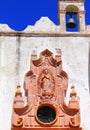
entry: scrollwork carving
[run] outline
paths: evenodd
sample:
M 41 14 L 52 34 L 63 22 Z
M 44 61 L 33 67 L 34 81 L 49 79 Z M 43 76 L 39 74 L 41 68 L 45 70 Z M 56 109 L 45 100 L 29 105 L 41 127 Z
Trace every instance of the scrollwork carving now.
M 79 127 L 80 125 L 81 124 L 77 121 L 76 121 L 74 117 L 71 118 L 69 123 L 70 127 Z
M 16 115 L 15 116 L 14 114 L 13 119 L 12 125 L 18 127 L 22 127 L 23 125 L 23 118 Z

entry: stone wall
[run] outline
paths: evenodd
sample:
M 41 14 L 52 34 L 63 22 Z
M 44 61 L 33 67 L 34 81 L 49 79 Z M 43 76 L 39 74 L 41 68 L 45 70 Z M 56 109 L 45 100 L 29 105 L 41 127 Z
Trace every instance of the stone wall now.
M 13 98 L 15 93 L 16 87 L 17 84 L 20 83 L 23 89 L 23 82 L 25 73 L 30 69 L 30 62 L 31 54 L 35 49 L 38 55 L 39 55 L 41 51 L 42 51 L 47 48 L 55 54 L 55 49 L 60 48 L 62 52 L 63 69 L 67 72 L 69 76 L 69 80 L 67 98 L 68 99 L 70 91 L 70 87 L 73 83 L 76 87 L 77 93 L 80 98 L 81 116 L 81 125 L 84 129 L 85 130 L 89 130 L 89 126 L 90 122 L 89 118 L 90 116 L 90 106 L 89 85 L 88 69 L 89 55 L 89 44 L 90 38 L 86 36 L 86 32 L 84 36 L 82 34 L 78 33 L 72 35 L 72 33 L 63 33 L 59 32 L 59 25 L 58 27 L 48 22 L 47 23 L 46 27 L 50 25 L 51 29 L 51 34 L 53 35 L 48 35 L 48 32 L 49 28 L 43 28 L 42 20 L 42 18 L 40 23 L 40 20 L 38 24 L 39 30 L 38 28 L 36 32 L 34 27 L 29 27 L 33 31 L 29 32 L 29 28 L 27 29 L 28 31 L 24 31 L 24 33 L 22 36 L 22 32 L 16 32 L 10 29 L 5 32 L 5 30 L 0 32 L 1 36 L 0 37 L 0 125 L 0 130 L 10 130 L 11 126 L 11 122 L 12 106 Z M 4 30 L 1 27 L 0 30 Z M 61 33 L 61 35 L 56 35 L 59 34 Z M 43 32 L 43 35 L 39 35 L 42 34 Z

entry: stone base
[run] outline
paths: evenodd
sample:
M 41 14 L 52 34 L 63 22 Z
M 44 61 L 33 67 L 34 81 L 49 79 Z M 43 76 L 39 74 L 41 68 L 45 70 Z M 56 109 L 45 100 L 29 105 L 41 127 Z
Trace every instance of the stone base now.
M 31 127 L 32 128 L 21 128 L 17 127 L 19 128 L 13 128 L 10 130 L 82 130 L 82 128 L 76 128 L 78 127 L 74 128 L 65 128 L 57 127 L 59 128 L 55 127 L 52 128 L 48 127 L 44 127 L 40 128 L 42 127 L 35 128 Z

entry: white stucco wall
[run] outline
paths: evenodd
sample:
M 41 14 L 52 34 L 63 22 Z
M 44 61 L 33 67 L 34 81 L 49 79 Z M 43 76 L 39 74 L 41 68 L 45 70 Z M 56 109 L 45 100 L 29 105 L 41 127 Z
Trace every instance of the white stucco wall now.
M 89 44 L 90 38 L 88 37 L 76 35 L 74 36 L 73 37 L 71 32 L 71 36 L 66 36 L 66 34 L 62 36 L 51 36 L 53 37 L 47 36 L 26 36 L 0 36 L 0 60 L 1 58 L 0 65 L 0 125 L 0 130 L 10 130 L 11 126 L 11 121 L 12 105 L 13 99 L 15 92 L 16 86 L 19 82 L 23 87 L 23 82 L 25 73 L 30 69 L 30 58 L 32 50 L 34 49 L 38 50 L 37 51 L 38 56 L 40 52 L 47 48 L 55 54 L 55 50 L 56 48 L 60 48 L 62 52 L 63 69 L 68 73 L 69 77 L 69 82 L 67 98 L 68 98 L 70 87 L 73 84 L 75 84 L 78 96 L 80 97 L 81 115 L 81 125 L 84 129 L 85 130 L 89 130 L 89 126 L 90 122 L 89 118 L 90 116 L 90 98 L 89 94 L 88 73 L 88 64 Z M 55 33 L 59 32 L 60 28 L 52 24 L 52 22 L 46 22 L 46 27 L 50 25 L 50 28 L 43 28 L 43 19 L 37 24 L 38 28 L 38 30 L 36 27 L 36 31 L 35 31 L 35 27 L 30 27 L 28 28 L 24 31 L 25 33 L 29 32 L 29 28 L 33 32 L 38 32 L 36 33 L 43 32 L 44 32 L 45 29 L 45 33 L 52 28 L 50 32 L 53 34 L 53 32 Z M 8 28 L 6 32 L 9 32 Z M 46 17 L 46 21 L 48 21 L 47 19 Z

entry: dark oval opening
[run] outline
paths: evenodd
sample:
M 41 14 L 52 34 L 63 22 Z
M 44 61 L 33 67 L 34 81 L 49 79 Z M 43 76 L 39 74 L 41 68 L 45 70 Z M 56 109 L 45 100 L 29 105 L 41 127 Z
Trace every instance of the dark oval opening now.
M 39 120 L 45 123 L 49 123 L 53 121 L 54 119 L 55 121 L 56 116 L 56 112 L 52 107 L 48 106 L 43 106 L 39 108 L 37 112 L 37 116 Z

